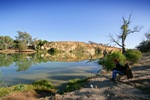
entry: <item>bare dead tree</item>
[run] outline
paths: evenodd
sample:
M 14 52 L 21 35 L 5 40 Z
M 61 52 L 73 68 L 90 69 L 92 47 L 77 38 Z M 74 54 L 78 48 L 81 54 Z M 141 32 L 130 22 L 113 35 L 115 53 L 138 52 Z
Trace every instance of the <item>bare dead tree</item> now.
M 128 35 L 132 33 L 139 32 L 140 32 L 140 30 L 144 27 L 140 26 L 136 26 L 131 30 L 129 27 L 129 26 L 131 23 L 132 22 L 131 19 L 132 14 L 130 14 L 128 19 L 126 19 L 123 17 L 122 16 L 123 24 L 121 27 L 121 34 L 117 35 L 116 33 L 117 39 L 114 38 L 113 35 L 109 34 L 109 36 L 107 37 L 109 37 L 111 42 L 113 42 L 122 48 L 122 53 L 125 54 L 125 48 L 126 44 L 125 46 L 125 41 Z M 120 42 L 121 39 L 121 44 Z

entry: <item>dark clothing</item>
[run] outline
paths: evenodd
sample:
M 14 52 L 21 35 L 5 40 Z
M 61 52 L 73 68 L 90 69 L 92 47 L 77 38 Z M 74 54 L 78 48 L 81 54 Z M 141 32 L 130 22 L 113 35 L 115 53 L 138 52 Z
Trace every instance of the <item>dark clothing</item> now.
M 112 75 L 112 79 L 115 80 L 117 74 L 124 75 L 126 75 L 128 79 L 131 78 L 133 78 L 133 75 L 131 70 L 127 62 L 125 65 L 126 66 L 122 66 L 118 61 L 116 64 L 116 66 L 117 67 L 113 68 L 112 72 L 113 71 Z
M 116 66 L 116 70 L 121 71 L 125 72 L 124 71 L 124 66 L 123 66 L 119 63 L 117 63 Z
M 125 73 L 125 71 L 124 66 L 123 66 L 118 62 L 116 62 L 116 66 L 117 67 L 113 68 L 112 73 L 112 79 L 115 80 L 117 74 L 124 75 Z
M 115 68 L 112 69 L 115 70 L 125 72 L 125 70 L 124 66 L 123 66 L 119 63 L 117 63 Z

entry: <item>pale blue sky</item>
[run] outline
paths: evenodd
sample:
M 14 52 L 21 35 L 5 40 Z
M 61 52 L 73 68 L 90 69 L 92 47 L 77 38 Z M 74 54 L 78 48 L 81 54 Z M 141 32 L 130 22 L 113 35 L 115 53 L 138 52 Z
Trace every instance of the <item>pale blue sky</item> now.
M 144 34 L 150 29 L 150 0 L 0 0 L 0 35 L 5 36 L 7 35 L 13 38 L 18 35 L 17 31 L 24 31 L 30 34 L 34 38 L 51 41 L 77 41 L 86 42 L 91 41 L 104 44 L 109 43 L 108 33 L 115 36 L 115 33 L 118 34 L 121 32 L 120 27 L 122 24 L 122 17 L 128 18 L 129 15 L 132 11 L 132 17 L 131 30 L 133 26 L 140 25 L 144 27 L 139 33 L 130 34 L 127 38 L 126 44 L 127 48 L 133 48 L 139 44 L 144 38 Z

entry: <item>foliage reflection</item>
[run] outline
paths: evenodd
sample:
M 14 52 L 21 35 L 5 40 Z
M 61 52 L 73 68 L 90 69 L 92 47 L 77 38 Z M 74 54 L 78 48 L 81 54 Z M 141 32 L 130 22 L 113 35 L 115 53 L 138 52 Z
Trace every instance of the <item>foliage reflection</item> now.
M 8 67 L 12 64 L 16 64 L 14 65 L 18 67 L 17 71 L 25 71 L 33 65 L 36 64 L 43 63 L 43 62 L 45 63 L 49 61 L 52 62 L 75 62 L 83 60 L 87 60 L 90 59 L 89 55 L 84 53 L 60 53 L 53 55 L 52 55 L 48 53 L 43 53 L 45 54 L 39 53 L 30 54 L 20 53 L 16 53 L 12 54 L 0 54 L 0 67 Z M 93 58 L 96 59 L 100 57 L 102 55 L 94 55 Z

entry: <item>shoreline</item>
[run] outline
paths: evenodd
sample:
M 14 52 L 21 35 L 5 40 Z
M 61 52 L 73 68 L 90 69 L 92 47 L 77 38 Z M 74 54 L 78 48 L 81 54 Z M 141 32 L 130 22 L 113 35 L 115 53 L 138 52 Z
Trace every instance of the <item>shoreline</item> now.
M 17 50 L 13 50 L 7 49 L 9 50 L 0 50 L 0 53 L 10 53 L 8 54 L 15 53 L 21 53 L 19 52 L 24 53 L 34 53 L 38 51 L 31 49 L 22 50 L 22 51 Z
M 54 97 L 43 98 L 42 100 L 64 100 L 125 100 L 123 99 L 128 100 L 149 100 L 150 98 L 150 84 L 149 86 L 150 80 L 150 53 L 146 53 L 148 54 L 143 54 L 143 55 L 138 64 L 137 64 L 130 66 L 132 70 L 132 72 L 134 76 L 132 79 L 128 79 L 124 77 L 116 84 L 111 82 L 110 80 L 111 76 L 111 72 L 105 73 L 102 74 L 89 79 L 85 86 L 78 90 L 66 93 L 63 95 L 56 94 Z M 90 87 L 91 83 L 93 86 L 93 88 Z
M 38 95 L 36 93 L 32 93 L 29 91 L 25 93 L 26 92 L 19 93 L 19 97 L 17 97 L 17 94 L 12 94 L 5 97 L 1 100 L 6 100 L 11 99 L 20 100 L 21 97 L 22 99 L 23 100 L 27 100 L 25 99 L 32 100 L 125 100 L 146 100 L 150 99 L 150 85 L 149 87 L 150 79 L 150 53 L 146 54 L 143 54 L 143 55 L 138 64 L 137 64 L 130 66 L 132 70 L 132 72 L 134 76 L 132 79 L 121 78 L 121 81 L 116 84 L 111 82 L 110 80 L 111 76 L 111 72 L 101 74 L 93 77 L 89 79 L 88 80 L 84 86 L 81 89 L 70 92 L 64 93 L 63 95 L 57 94 L 56 94 L 53 96 L 39 97 L 34 95 Z M 91 83 L 93 86 L 93 88 L 90 87 Z

